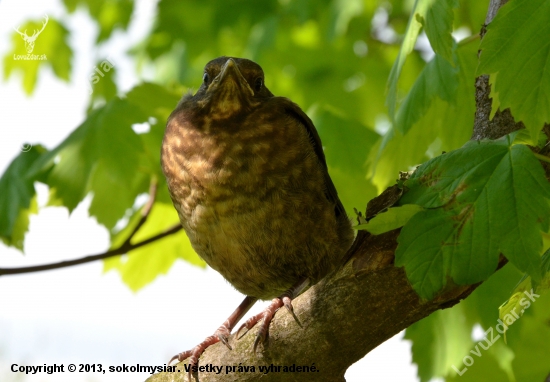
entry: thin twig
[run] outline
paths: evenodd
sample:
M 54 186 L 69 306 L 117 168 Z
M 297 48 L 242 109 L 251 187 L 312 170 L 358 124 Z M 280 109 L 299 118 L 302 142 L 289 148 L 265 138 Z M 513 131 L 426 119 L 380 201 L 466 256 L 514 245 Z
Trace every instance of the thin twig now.
M 545 162 L 550 163 L 550 157 L 536 153 L 533 153 L 536 158 Z
M 142 209 L 141 214 L 141 218 L 128 237 L 119 247 L 96 255 L 91 255 L 78 259 L 54 263 L 35 266 L 12 268 L 0 268 L 0 276 L 36 272 L 67 267 L 104 259 L 123 254 L 175 233 L 179 231 L 182 227 L 179 223 L 161 233 L 149 238 L 135 244 L 130 243 L 132 239 L 146 221 L 153 207 L 157 193 L 157 182 L 155 178 L 150 183 L 149 199 Z
M 479 33 L 478 33 L 465 38 L 458 42 L 458 45 L 461 46 L 466 45 L 472 42 L 479 40 L 481 36 L 480 35 Z
M 182 226 L 178 223 L 172 227 L 156 235 L 135 244 L 124 243 L 119 247 L 115 249 L 107 251 L 103 253 L 88 256 L 78 259 L 42 265 L 16 268 L 0 268 L 0 276 L 36 272 L 67 267 L 104 259 L 123 254 L 173 234 L 181 230 Z
M 157 186 L 158 184 L 155 178 L 151 182 L 149 192 L 149 198 L 147 202 L 144 206 L 141 212 L 141 217 L 139 221 L 128 237 L 124 242 L 121 247 L 130 244 L 131 240 L 143 225 L 146 221 L 150 213 L 156 198 L 157 192 Z

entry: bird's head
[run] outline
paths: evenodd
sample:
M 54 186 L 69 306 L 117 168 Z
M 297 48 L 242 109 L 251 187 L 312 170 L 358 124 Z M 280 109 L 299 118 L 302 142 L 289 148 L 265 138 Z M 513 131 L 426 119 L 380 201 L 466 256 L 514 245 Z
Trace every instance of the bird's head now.
M 223 56 L 215 59 L 206 64 L 203 75 L 203 83 L 193 98 L 198 106 L 215 119 L 227 119 L 251 109 L 263 99 L 274 96 L 264 84 L 264 74 L 262 68 L 252 60 Z

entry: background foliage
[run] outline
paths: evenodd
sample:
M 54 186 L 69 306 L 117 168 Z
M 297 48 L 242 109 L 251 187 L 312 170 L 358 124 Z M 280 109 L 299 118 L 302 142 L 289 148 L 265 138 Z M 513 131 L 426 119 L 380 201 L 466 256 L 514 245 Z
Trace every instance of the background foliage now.
M 510 296 L 525 271 L 535 283 L 546 280 L 540 257 L 547 245 L 542 242 L 548 230 L 549 187 L 540 164 L 523 143 L 541 147 L 540 127 L 550 120 L 549 0 L 512 0 L 499 13 L 480 46 L 478 32 L 485 19 L 488 3 L 471 0 L 370 1 L 366 0 L 265 0 L 260 7 L 240 0 L 222 2 L 162 0 L 157 5 L 157 21 L 147 37 L 129 52 L 141 74 L 155 73 L 126 93 L 118 91 L 116 61 L 110 70 L 102 70 L 103 59 L 96 64 L 103 75 L 93 85 L 87 118 L 58 146 L 50 150 L 38 145 L 16 157 L 0 180 L 0 236 L 6 244 L 23 250 L 30 214 L 37 213 L 34 182 L 45 183 L 50 189 L 50 205 L 65 206 L 70 212 L 88 195 L 94 195 L 88 212 L 111 232 L 113 249 L 123 243 L 139 220 L 142 204 L 138 196 L 148 192 L 150 182 L 158 182 L 159 191 L 150 216 L 133 240 L 145 239 L 177 223 L 159 165 L 160 146 L 166 119 L 184 92 L 199 87 L 204 64 L 219 55 L 247 57 L 261 64 L 266 74 L 266 84 L 274 94 L 291 98 L 312 116 L 323 142 L 330 173 L 349 215 L 397 180 L 399 171 L 407 171 L 428 160 L 405 185 L 409 191 L 399 203 L 421 205 L 396 226 L 405 224 L 396 256 L 396 265 L 404 266 L 411 283 L 422 297 L 430 298 L 452 278 L 456 283 L 474 283 L 487 279 L 494 271 L 499 253 L 504 253 L 512 263 L 490 278 L 465 301 L 449 310 L 438 311 L 407 329 L 406 337 L 413 341 L 413 354 L 422 382 L 433 378 L 477 380 L 542 381 L 550 372 L 545 354 L 550 354 L 549 297 L 543 295 L 507 333 L 507 344 L 501 339 L 478 357 L 462 378 L 454 369 L 464 369 L 463 360 L 476 345 L 471 334 L 496 326 L 500 307 Z M 48 55 L 48 61 L 13 60 L 13 55 L 25 52 L 22 38 L 14 32 L 13 50 L 4 57 L 4 79 L 19 73 L 22 87 L 31 95 L 42 70 L 49 65 L 60 80 L 70 81 L 73 56 L 66 20 L 50 20 L 34 53 Z M 204 267 L 182 232 L 133 252 L 128 258 L 115 257 L 105 261 L 104 270 L 117 270 L 130 288 L 136 291 L 167 270 L 179 258 Z M 475 112 L 474 79 L 479 74 L 491 74 L 493 109 L 509 107 L 517 120 L 523 121 L 528 131 L 498 141 L 466 144 L 471 134 Z M 99 26 L 96 42 L 98 50 L 116 33 L 125 33 L 134 12 L 133 1 L 63 0 L 68 13 L 84 8 Z M 42 20 L 31 20 L 20 29 L 37 30 Z

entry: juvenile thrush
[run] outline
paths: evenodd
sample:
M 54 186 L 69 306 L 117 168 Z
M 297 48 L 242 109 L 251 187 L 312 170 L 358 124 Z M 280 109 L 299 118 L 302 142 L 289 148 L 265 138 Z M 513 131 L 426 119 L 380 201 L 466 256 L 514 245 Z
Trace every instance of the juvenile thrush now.
M 320 138 L 310 118 L 294 103 L 286 98 L 274 96 L 265 85 L 263 69 L 248 58 L 218 57 L 205 66 L 202 85 L 195 95 L 186 94 L 169 117 L 162 146 L 162 167 L 173 203 L 194 249 L 211 267 L 219 272 L 239 291 L 247 296 L 234 313 L 209 337 L 192 349 L 178 354 L 169 361 L 181 361 L 189 357 L 191 365 L 196 365 L 201 354 L 209 346 L 221 340 L 231 350 L 228 342 L 231 330 L 257 300 L 273 299 L 270 305 L 261 313 L 249 319 L 241 328 L 248 330 L 262 320 L 253 348 L 266 339 L 271 320 L 277 309 L 284 305 L 293 313 L 291 300 L 307 286 L 314 284 L 341 265 L 343 257 L 353 241 L 351 225 L 329 175 Z

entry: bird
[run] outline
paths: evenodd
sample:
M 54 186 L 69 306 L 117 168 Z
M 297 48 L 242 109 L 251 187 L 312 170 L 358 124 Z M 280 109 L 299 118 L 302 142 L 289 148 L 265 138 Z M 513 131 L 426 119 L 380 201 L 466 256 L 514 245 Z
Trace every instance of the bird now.
M 265 344 L 272 318 L 279 308 L 286 307 L 297 320 L 291 301 L 303 291 L 339 268 L 354 239 L 353 229 L 329 173 L 320 137 L 312 121 L 300 107 L 288 98 L 274 96 L 265 84 L 264 73 L 260 65 L 249 59 L 223 56 L 208 62 L 204 69 L 201 86 L 194 95 L 190 92 L 184 95 L 168 119 L 161 149 L 161 164 L 171 198 L 182 225 L 196 253 L 246 297 L 240 305 L 214 333 L 192 349 L 177 354 L 168 362 L 188 360 L 194 366 L 206 348 L 220 341 L 230 349 L 229 339 L 232 330 L 257 300 L 271 300 L 269 306 L 246 321 L 238 331 L 245 330 L 243 335 L 261 321 L 254 344 L 254 353 L 259 343 Z

